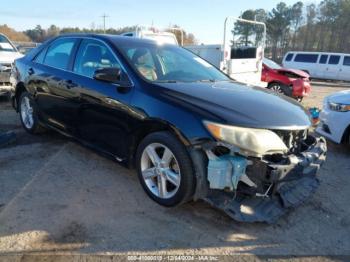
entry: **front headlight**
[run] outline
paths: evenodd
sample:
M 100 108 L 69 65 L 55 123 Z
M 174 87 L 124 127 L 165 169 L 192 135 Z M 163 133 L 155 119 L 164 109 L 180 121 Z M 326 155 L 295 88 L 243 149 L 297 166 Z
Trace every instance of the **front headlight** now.
M 204 124 L 209 132 L 218 140 L 231 144 L 237 147 L 243 151 L 243 153 L 254 156 L 261 156 L 267 154 L 284 153 L 288 151 L 288 149 L 284 143 L 278 135 L 272 131 L 264 129 L 245 128 L 241 127 L 232 126 L 224 125 L 207 121 L 204 121 Z
M 346 112 L 350 111 L 350 104 L 342 104 L 338 103 L 328 102 L 328 107 L 329 105 L 330 110 L 340 112 Z

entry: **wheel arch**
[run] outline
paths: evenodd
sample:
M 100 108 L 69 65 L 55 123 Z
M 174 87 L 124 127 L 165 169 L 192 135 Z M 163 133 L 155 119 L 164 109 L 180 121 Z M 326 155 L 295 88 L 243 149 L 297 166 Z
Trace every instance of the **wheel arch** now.
M 13 106 L 15 109 L 17 113 L 19 109 L 18 108 L 18 102 L 20 97 L 23 92 L 28 91 L 25 86 L 23 82 L 18 82 L 16 86 L 15 91 L 13 102 Z
M 128 156 L 128 164 L 131 168 L 135 166 L 135 158 L 138 146 L 145 137 L 150 134 L 156 132 L 167 131 L 174 135 L 179 141 L 183 143 L 186 147 L 191 145 L 189 140 L 179 129 L 170 123 L 157 119 L 150 119 L 145 121 L 140 125 L 139 125 L 135 131 L 131 133 L 129 141 Z
M 342 137 L 341 142 L 342 143 L 349 143 L 350 145 L 350 124 L 345 130 Z
M 271 80 L 273 81 L 268 82 L 268 87 L 272 85 L 273 84 L 286 85 L 280 81 L 276 80 Z

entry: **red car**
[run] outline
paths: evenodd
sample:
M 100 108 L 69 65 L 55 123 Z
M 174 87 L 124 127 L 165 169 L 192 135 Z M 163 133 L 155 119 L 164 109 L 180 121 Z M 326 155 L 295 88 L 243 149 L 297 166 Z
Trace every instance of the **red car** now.
M 286 95 L 294 98 L 301 102 L 304 96 L 308 96 L 311 91 L 310 78 L 309 74 L 301 70 L 289 69 L 284 68 L 279 65 L 271 60 L 264 58 L 263 60 L 262 81 L 268 83 L 268 88 L 277 92 L 282 93 Z

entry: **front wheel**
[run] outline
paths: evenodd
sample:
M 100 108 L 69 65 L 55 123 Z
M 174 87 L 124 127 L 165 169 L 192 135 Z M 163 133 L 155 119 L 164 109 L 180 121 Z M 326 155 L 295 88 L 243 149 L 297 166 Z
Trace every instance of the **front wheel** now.
M 268 85 L 268 89 L 269 89 L 277 93 L 284 94 L 285 94 L 283 88 L 281 84 L 277 83 L 272 83 Z
M 194 173 L 190 156 L 185 147 L 178 139 L 168 132 L 157 132 L 149 135 L 141 142 L 137 150 L 136 163 L 140 182 L 143 188 L 150 198 L 159 204 L 165 206 L 175 206 L 190 200 L 193 193 L 195 182 Z
M 28 132 L 34 134 L 41 132 L 43 129 L 41 125 L 39 124 L 38 115 L 37 109 L 33 100 L 31 96 L 28 92 L 23 92 L 20 96 L 18 106 L 19 104 L 19 108 L 20 118 L 23 128 Z

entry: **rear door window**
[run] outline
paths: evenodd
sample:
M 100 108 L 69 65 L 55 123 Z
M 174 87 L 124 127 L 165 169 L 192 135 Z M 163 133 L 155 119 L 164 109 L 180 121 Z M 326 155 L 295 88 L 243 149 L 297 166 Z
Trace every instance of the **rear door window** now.
M 319 63 L 322 64 L 326 64 L 328 59 L 328 55 L 321 55 Z
M 316 63 L 318 59 L 318 55 L 316 54 L 297 54 L 294 60 L 296 62 L 312 63 Z
M 76 39 L 68 38 L 66 39 L 62 38 L 64 39 L 59 39 L 52 43 L 47 52 L 44 60 L 44 64 L 53 67 L 60 69 L 67 69 L 69 64 L 71 54 L 76 41 Z
M 291 61 L 294 55 L 293 53 L 289 53 L 286 58 L 285 61 Z
M 343 65 L 348 66 L 350 66 L 350 56 L 345 56 L 344 58 Z
M 340 56 L 338 55 L 331 55 L 329 60 L 328 64 L 335 65 L 339 64 L 340 58 Z

